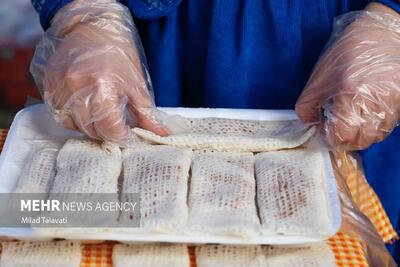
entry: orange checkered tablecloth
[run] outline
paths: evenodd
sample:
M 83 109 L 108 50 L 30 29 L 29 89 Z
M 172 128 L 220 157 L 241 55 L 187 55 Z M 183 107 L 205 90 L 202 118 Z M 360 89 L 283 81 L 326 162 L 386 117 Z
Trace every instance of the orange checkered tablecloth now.
M 369 266 L 366 259 L 362 245 L 359 239 L 341 232 L 338 232 L 334 237 L 330 238 L 327 242 L 331 247 L 336 261 L 336 265 L 339 267 L 367 267 Z
M 86 245 L 84 246 L 82 254 L 81 267 L 112 267 L 112 251 L 114 243 L 110 242 L 105 243 L 93 245 Z
M 1 152 L 6 138 L 8 133 L 8 130 L 6 129 L 0 129 L 0 152 Z
M 338 166 L 340 172 L 347 175 L 342 175 L 345 179 L 353 200 L 364 215 L 368 217 L 373 224 L 385 243 L 392 243 L 398 239 L 398 235 L 394 229 L 378 197 L 374 191 L 367 182 L 361 169 L 357 167 L 357 161 L 347 153 L 338 153 L 334 156 L 340 159 L 340 166 Z
M 385 212 L 379 199 L 373 190 L 366 181 L 362 173 L 355 165 L 350 158 L 344 155 L 339 155 L 341 159 L 340 171 L 346 173 L 346 182 L 352 195 L 354 201 L 362 212 L 369 218 L 385 242 L 391 242 L 398 239 L 397 233 L 394 230 Z M 361 240 L 354 236 L 339 231 L 335 236 L 326 241 L 332 249 L 338 267 L 369 267 L 366 258 Z M 112 267 L 112 251 L 114 242 L 104 242 L 106 243 L 85 245 L 82 254 L 81 267 Z M 9 130 L 0 129 L 0 153 Z M 196 266 L 193 246 L 189 248 L 191 267 Z

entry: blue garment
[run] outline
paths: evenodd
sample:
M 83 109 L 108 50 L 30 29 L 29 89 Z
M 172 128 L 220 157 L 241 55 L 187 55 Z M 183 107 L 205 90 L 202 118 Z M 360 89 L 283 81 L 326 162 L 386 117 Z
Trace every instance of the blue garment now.
M 157 105 L 163 106 L 174 106 L 282 109 L 293 109 L 296 101 L 331 32 L 333 17 L 349 11 L 363 9 L 369 1 L 364 0 L 175 0 L 121 0 L 120 2 L 128 6 L 135 18 L 146 52 L 153 81 Z M 400 149 L 396 149 L 400 143 L 400 129 L 396 130 L 385 142 L 373 146 L 362 153 L 367 177 L 380 197 L 395 226 L 399 227 L 400 201 Z M 42 25 L 46 28 L 57 10 L 72 0 L 33 0 L 34 6 L 39 10 Z M 400 12 L 400 2 L 396 0 L 381 0 L 379 1 Z

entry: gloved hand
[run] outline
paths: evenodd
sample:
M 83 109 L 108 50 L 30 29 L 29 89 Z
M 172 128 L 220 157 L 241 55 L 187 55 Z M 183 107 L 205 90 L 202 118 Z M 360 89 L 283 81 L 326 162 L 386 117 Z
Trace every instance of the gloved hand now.
M 342 16 L 335 23 L 334 29 L 333 42 L 324 53 L 317 64 L 304 90 L 298 100 L 296 106 L 296 110 L 301 120 L 307 123 L 321 123 L 321 127 L 330 145 L 348 150 L 363 149 L 376 142 L 383 140 L 399 122 L 400 106 L 400 18 L 398 14 L 392 14 L 373 11 L 363 11 Z
M 46 32 L 37 47 L 31 66 L 31 71 L 45 101 L 53 110 L 56 120 L 68 128 L 80 130 L 92 138 L 116 142 L 124 140 L 128 133 L 126 122 L 127 111 L 131 113 L 139 126 L 161 135 L 167 134 L 167 129 L 157 121 L 156 111 L 151 93 L 151 82 L 148 74 L 143 51 L 135 26 L 128 10 L 114 0 L 75 0 L 58 11 L 52 22 L 51 26 Z

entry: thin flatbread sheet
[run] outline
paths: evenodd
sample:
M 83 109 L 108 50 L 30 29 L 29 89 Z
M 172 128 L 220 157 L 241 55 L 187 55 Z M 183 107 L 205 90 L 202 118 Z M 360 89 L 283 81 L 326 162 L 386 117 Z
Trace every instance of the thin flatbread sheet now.
M 156 143 L 196 149 L 212 149 L 222 151 L 243 151 L 254 152 L 271 151 L 292 148 L 300 146 L 308 141 L 315 134 L 315 128 L 303 125 L 298 121 L 262 121 L 240 120 L 216 118 L 189 119 L 187 117 L 188 130 L 184 132 L 172 134 L 167 136 L 159 136 L 150 131 L 139 128 L 132 129 L 137 135 L 146 140 Z

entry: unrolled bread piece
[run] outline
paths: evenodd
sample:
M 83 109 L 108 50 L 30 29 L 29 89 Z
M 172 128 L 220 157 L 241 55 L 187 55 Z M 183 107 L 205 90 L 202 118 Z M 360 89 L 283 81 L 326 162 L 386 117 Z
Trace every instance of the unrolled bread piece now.
M 221 152 L 210 150 L 198 150 L 194 153 L 189 199 L 189 213 L 188 228 L 207 233 L 218 234 L 244 236 L 251 236 L 256 234 L 256 230 L 260 223 L 257 215 L 255 199 L 254 158 L 252 153 L 242 152 Z
M 300 146 L 309 140 L 315 134 L 315 128 L 303 125 L 298 121 L 262 121 L 240 120 L 217 118 L 212 118 L 192 119 L 186 118 L 188 126 L 188 131 L 177 133 L 166 136 L 159 136 L 149 131 L 139 128 L 135 128 L 134 132 L 139 136 L 146 140 L 160 144 L 164 144 L 195 149 L 212 149 L 222 151 L 245 151 L 254 152 L 271 151 L 288 148 L 292 148 Z

